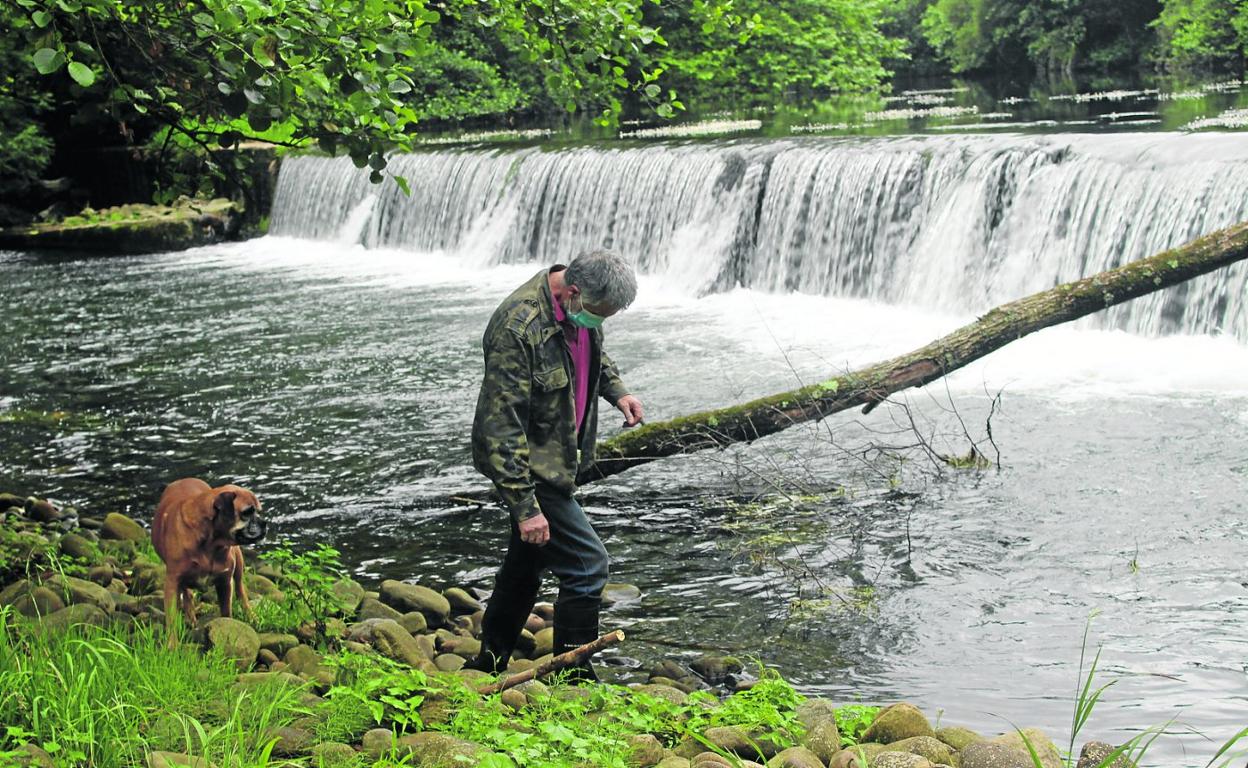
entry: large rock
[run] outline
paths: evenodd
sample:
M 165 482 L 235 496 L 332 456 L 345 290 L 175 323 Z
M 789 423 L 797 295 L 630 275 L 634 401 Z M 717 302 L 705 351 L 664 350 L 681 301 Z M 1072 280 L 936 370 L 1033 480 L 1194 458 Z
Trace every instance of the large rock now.
M 987 742 L 971 743 L 958 753 L 962 768 L 1036 768 L 1028 753 L 1002 744 Z
M 309 751 L 315 742 L 312 733 L 302 728 L 291 726 L 276 728 L 268 734 L 270 738 L 276 739 L 272 748 L 272 754 L 281 757 L 293 757 L 301 755 Z
M 349 578 L 345 578 L 333 583 L 331 589 L 339 603 L 343 616 L 354 616 L 366 592 L 359 583 Z
M 651 734 L 638 734 L 628 738 L 630 752 L 628 764 L 634 768 L 649 768 L 658 764 L 665 757 L 665 751 L 661 742 Z
M 706 729 L 703 734 L 704 738 L 719 750 L 729 752 L 746 759 L 753 760 L 762 759 L 766 757 L 756 746 L 759 742 L 749 736 L 744 729 L 733 726 L 719 726 Z
M 450 603 L 444 596 L 429 588 L 393 580 L 386 580 L 381 584 L 381 601 L 402 612 L 419 611 L 424 615 L 431 625 L 437 626 L 446 622 L 451 610 Z
M 215 650 L 225 657 L 234 661 L 239 671 L 244 672 L 250 669 L 255 662 L 260 648 L 260 638 L 252 627 L 241 621 L 231 618 L 216 618 L 206 623 L 204 627 L 205 647 Z
M 322 662 L 321 656 L 311 646 L 296 644 L 288 649 L 283 655 L 282 659 L 291 673 L 303 676 L 317 668 Z
M 389 620 L 372 620 L 375 622 L 372 628 L 372 645 L 380 654 L 414 668 L 429 671 L 434 670 L 431 657 L 424 652 L 414 637 L 395 621 Z
M 874 757 L 882 753 L 885 749 L 884 745 L 873 743 L 862 743 L 843 749 L 836 753 L 828 763 L 828 768 L 868 768 Z
M 27 579 L 20 579 L 0 589 L 0 606 L 9 605 L 13 604 L 18 598 L 28 595 L 32 588 L 32 583 Z
M 59 585 L 69 597 L 69 602 L 73 604 L 80 604 L 84 603 L 93 605 L 105 612 L 112 612 L 115 608 L 115 601 L 111 593 L 103 587 L 88 580 L 66 576 L 61 578 Z
M 39 586 L 14 601 L 13 606 L 22 615 L 32 618 L 48 616 L 64 608 L 65 604 L 61 597 L 54 591 L 46 587 Z
M 353 768 L 359 764 L 358 755 L 354 748 L 347 744 L 331 742 L 324 742 L 315 745 L 310 751 L 313 758 L 313 765 L 319 768 Z
M 58 543 L 60 552 L 66 556 L 94 564 L 100 559 L 100 549 L 92 542 L 83 536 L 75 533 L 67 533 L 61 537 Z
M 633 689 L 638 693 L 640 693 L 664 700 L 676 705 L 681 706 L 687 703 L 688 696 L 685 692 L 671 686 L 656 684 L 645 684 Z
M 452 611 L 457 614 L 471 614 L 482 609 L 482 604 L 465 590 L 456 587 L 448 589 L 443 592 L 443 596 L 447 599 Z
M 905 702 L 901 702 L 890 706 L 880 711 L 876 718 L 861 736 L 860 741 L 886 744 L 917 736 L 935 736 L 934 731 L 927 719 L 917 707 Z
M 533 658 L 537 658 L 553 652 L 554 631 L 553 627 L 543 629 L 534 635 L 535 644 L 533 649 L 529 655 Z
M 477 765 L 477 759 L 485 754 L 486 750 L 477 744 L 453 737 L 444 733 L 426 731 L 403 736 L 399 738 L 397 746 L 400 753 L 406 752 L 411 755 L 415 764 L 424 768 L 461 768 L 466 765 Z
M 140 524 L 122 514 L 113 512 L 106 515 L 99 535 L 104 539 L 130 541 L 140 544 L 148 540 L 148 533 Z
M 362 751 L 367 755 L 375 759 L 381 758 L 389 753 L 395 745 L 396 739 L 394 732 L 387 728 L 374 728 L 364 734 L 361 741 Z
M 1030 756 L 1030 751 L 1027 746 L 1028 741 L 1039 758 L 1043 768 L 1062 768 L 1063 764 L 1057 747 L 1042 730 L 1035 728 L 1024 728 L 1021 732 L 1017 731 L 992 738 L 991 742 L 1024 752 Z
M 947 745 L 934 737 L 922 736 L 917 736 L 891 743 L 887 745 L 888 750 L 905 752 L 922 756 L 932 763 L 945 764 L 952 764 L 954 751 Z
M 373 598 L 366 597 L 360 603 L 356 617 L 357 621 L 362 622 L 371 619 L 382 619 L 399 620 L 403 615 L 403 613 Z
M 987 741 L 985 737 L 970 729 L 958 726 L 939 728 L 935 733 L 936 738 L 949 746 L 957 752 L 972 743 Z
M 871 762 L 871 768 L 933 768 L 931 761 L 919 755 L 906 752 L 892 751 L 885 751 L 878 754 Z
M 824 761 L 813 752 L 805 747 L 798 746 L 785 749 L 770 759 L 767 763 L 767 768 L 825 768 Z
M 105 626 L 108 621 L 108 614 L 96 606 L 88 603 L 81 603 L 68 606 L 43 618 L 42 625 L 48 632 L 62 632 L 74 626 L 81 625 L 89 625 L 99 627 Z
M 828 763 L 841 748 L 841 739 L 838 728 L 834 719 L 829 718 L 816 721 L 808 727 L 802 739 L 802 745 L 818 756 L 821 761 Z
M 397 620 L 401 626 L 414 636 L 428 630 L 428 621 L 423 613 L 416 611 L 412 611 L 400 615 Z
M 149 563 L 136 563 L 132 570 L 130 586 L 131 594 L 140 595 L 157 594 L 163 592 L 163 587 L 166 576 L 166 568 L 163 564 Z
M 275 633 L 267 632 L 258 634 L 261 648 L 266 649 L 270 651 L 279 658 L 283 657 L 291 649 L 299 645 L 299 639 L 292 634 L 284 633 Z

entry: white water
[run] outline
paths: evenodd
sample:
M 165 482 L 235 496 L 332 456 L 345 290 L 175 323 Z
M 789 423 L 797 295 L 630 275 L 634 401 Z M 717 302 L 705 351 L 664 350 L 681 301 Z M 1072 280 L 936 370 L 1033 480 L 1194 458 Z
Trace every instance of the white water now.
M 329 239 L 349 230 L 367 247 L 442 254 L 465 266 L 563 261 L 588 247 L 611 246 L 636 260 L 639 271 L 686 295 L 699 296 L 743 286 L 777 294 L 795 292 L 878 301 L 966 316 L 1000 303 L 1163 250 L 1248 217 L 1248 143 L 1236 134 L 1116 134 L 1110 135 L 918 137 L 647 144 L 634 146 L 428 152 L 392 158 L 391 170 L 408 178 L 413 194 L 406 198 L 393 183 L 375 187 L 345 159 L 296 158 L 283 165 L 273 215 L 274 234 Z M 1248 265 L 1243 264 L 1134 301 L 1084 322 L 1144 334 L 1229 335 L 1248 342 Z M 361 200 L 377 195 L 365 216 Z

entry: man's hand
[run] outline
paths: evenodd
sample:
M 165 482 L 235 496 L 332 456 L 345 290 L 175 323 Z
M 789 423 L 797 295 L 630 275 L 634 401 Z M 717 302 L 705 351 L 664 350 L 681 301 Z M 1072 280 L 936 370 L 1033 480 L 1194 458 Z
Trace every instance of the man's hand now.
M 635 426 L 643 421 L 643 407 L 641 401 L 637 398 L 631 395 L 625 395 L 619 399 L 615 406 L 624 414 L 626 419 L 622 427 L 630 427 Z
M 518 526 L 522 541 L 531 545 L 543 546 L 548 542 L 550 537 L 548 521 L 543 514 L 539 513 L 533 517 L 519 521 Z

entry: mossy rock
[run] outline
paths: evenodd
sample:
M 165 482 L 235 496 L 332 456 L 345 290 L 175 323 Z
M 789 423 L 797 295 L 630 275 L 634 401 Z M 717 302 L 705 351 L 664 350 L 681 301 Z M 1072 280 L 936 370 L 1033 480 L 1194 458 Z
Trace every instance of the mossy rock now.
M 888 744 L 888 751 L 900 751 L 922 756 L 932 763 L 952 764 L 954 751 L 949 746 L 935 737 L 917 736 Z
M 629 765 L 635 768 L 650 768 L 660 763 L 665 756 L 665 751 L 661 742 L 653 734 L 638 734 L 628 738 L 630 752 L 628 760 Z
M 918 708 L 906 702 L 901 702 L 882 709 L 873 722 L 862 734 L 861 741 L 886 744 L 917 736 L 930 736 L 934 737 L 935 733 L 928 720 Z
M 206 623 L 204 627 L 206 647 L 215 650 L 225 657 L 233 660 L 240 671 L 247 671 L 254 665 L 260 646 L 259 636 L 252 627 L 241 621 L 231 618 L 216 618 Z
M 397 621 L 403 617 L 403 613 L 373 598 L 366 597 L 360 602 L 355 620 L 362 622 L 371 619 L 387 619 Z
M 889 750 L 880 753 L 871 760 L 871 768 L 933 768 L 933 763 L 923 756 L 907 752 Z
M 1027 753 L 1030 757 L 1030 751 L 1027 746 L 1028 741 L 1032 747 L 1044 768 L 1062 768 L 1063 766 L 1059 750 L 1049 737 L 1042 730 L 1035 728 L 1024 728 L 1021 732 L 1017 731 L 1001 735 L 991 739 L 992 743 L 1000 744 Z
M 402 612 L 417 611 L 423 613 L 431 626 L 439 626 L 445 623 L 451 610 L 449 601 L 439 593 L 426 587 L 393 580 L 385 580 L 381 585 L 381 601 Z
M 300 644 L 298 638 L 291 634 L 287 633 L 283 633 L 263 632 L 258 634 L 261 649 L 266 649 L 273 653 L 276 657 L 281 658 L 289 651 Z
M 282 660 L 286 663 L 290 671 L 295 674 L 304 675 L 307 671 L 312 670 L 322 663 L 322 658 L 318 652 L 309 645 L 297 644 L 288 648 L 282 656 Z
M 349 578 L 339 580 L 332 585 L 331 590 L 338 601 L 343 615 L 350 616 L 354 615 L 364 597 L 365 591 L 359 583 Z
M 309 752 L 315 743 L 314 735 L 307 730 L 292 725 L 277 728 L 269 733 L 269 738 L 276 740 L 272 749 L 272 754 L 281 757 L 295 757 L 303 755 Z
M 482 609 L 482 604 L 465 590 L 457 587 L 454 587 L 443 591 L 443 595 L 447 600 L 451 607 L 451 611 L 456 614 L 471 614 Z
M 126 516 L 119 513 L 114 512 L 106 515 L 100 533 L 101 539 L 130 541 L 140 544 L 147 542 L 149 538 L 149 534 L 140 524 Z
M 102 253 L 135 254 L 168 252 L 220 242 L 237 236 L 241 223 L 241 209 L 228 199 L 188 200 L 173 206 L 132 204 L 99 210 L 93 217 L 70 217 L 59 223 L 44 223 L 0 230 L 0 247 L 20 249 L 59 249 Z
M 428 621 L 423 613 L 416 611 L 413 611 L 399 615 L 397 619 L 398 623 L 414 636 L 428 630 Z
M 141 595 L 162 594 L 167 571 L 163 564 L 140 563 L 135 565 L 131 571 L 130 586 L 131 594 Z
M 98 545 L 81 535 L 74 533 L 67 533 L 60 537 L 58 544 L 58 548 L 63 555 L 93 564 L 100 562 L 102 553 Z
M 126 564 L 135 562 L 139 554 L 139 549 L 136 541 L 117 539 L 102 539 L 99 543 L 99 547 L 105 556 L 113 558 L 116 562 Z
M 70 605 L 43 618 L 41 624 L 46 631 L 56 633 L 67 631 L 71 627 L 79 625 L 89 625 L 103 628 L 108 622 L 108 614 L 95 605 L 88 603 L 79 603 Z
M 417 669 L 429 671 L 434 669 L 430 656 L 410 633 L 395 621 L 389 620 L 376 620 L 372 634 L 372 645 L 382 655 Z
M 464 657 L 450 653 L 445 653 L 437 656 L 433 661 L 435 667 L 439 670 L 445 672 L 455 672 L 463 668 L 467 661 Z
M 968 745 L 958 753 L 961 768 L 1036 768 L 1028 752 L 1002 744 L 989 742 L 978 742 Z
M 87 580 L 70 576 L 62 576 L 55 586 L 68 596 L 68 602 L 75 604 L 86 603 L 93 605 L 105 612 L 112 612 L 115 608 L 115 601 L 111 593 L 103 587 Z
M 285 602 L 286 594 L 270 579 L 258 573 L 246 572 L 244 576 L 244 582 L 249 594 L 266 598 L 275 602 Z
M 476 765 L 478 758 L 487 753 L 484 747 L 477 744 L 453 737 L 447 734 L 429 731 L 402 736 L 398 741 L 397 746 L 401 753 L 406 752 L 412 756 L 415 764 L 424 768 L 461 768 L 466 765 Z
M 954 750 L 958 751 L 973 743 L 988 741 L 984 736 L 970 729 L 959 726 L 951 726 L 937 729 L 935 733 L 936 738 L 943 742 Z
M 877 743 L 864 742 L 841 750 L 834 755 L 828 763 L 828 768 L 868 768 L 873 758 L 885 750 L 885 746 Z
M 711 655 L 702 656 L 690 663 L 690 668 L 698 675 L 712 685 L 719 685 L 724 683 L 730 675 L 740 673 L 744 668 L 742 663 L 736 658 L 731 656 Z
M 824 768 L 824 762 L 814 752 L 804 747 L 798 746 L 785 749 L 767 761 L 767 768 Z
M 13 604 L 18 598 L 28 595 L 33 587 L 31 582 L 27 579 L 22 578 L 0 589 L 0 606 L 9 605 Z
M 671 686 L 650 683 L 650 684 L 642 685 L 634 689 L 636 692 L 662 699 L 682 707 L 688 701 L 688 695 L 679 689 Z
M 24 509 L 26 516 L 41 523 L 51 523 L 55 522 L 61 518 L 61 512 L 52 504 L 46 500 L 30 497 L 24 501 Z
M 351 745 L 332 742 L 323 742 L 315 745 L 311 748 L 310 753 L 314 760 L 313 764 L 318 768 L 353 768 L 358 765 L 360 756 Z
M 310 685 L 306 680 L 294 674 L 284 671 L 270 671 L 266 672 L 248 672 L 237 675 L 235 679 L 235 685 L 241 688 L 251 688 L 274 685 L 286 687 L 292 689 L 301 689 L 306 688 Z
M 1087 743 L 1082 747 L 1076 768 L 1099 768 L 1117 748 L 1110 744 L 1102 742 L 1092 741 Z M 1108 764 L 1108 768 L 1135 768 L 1135 764 L 1121 754 Z
M 842 744 L 838 727 L 834 719 L 821 719 L 808 726 L 800 744 L 815 754 L 822 761 L 826 763 L 840 750 Z
M 14 609 L 23 615 L 32 618 L 48 616 L 66 607 L 64 601 L 58 593 L 44 586 L 34 587 L 28 594 L 19 597 L 13 603 Z
M 373 728 L 366 732 L 361 739 L 362 752 L 372 758 L 376 759 L 385 756 L 393 749 L 397 742 L 397 737 L 390 729 L 382 728 Z
M 20 768 L 57 768 L 56 764 L 51 755 L 42 749 L 32 744 L 24 744 L 16 749 L 13 758 L 14 764 Z

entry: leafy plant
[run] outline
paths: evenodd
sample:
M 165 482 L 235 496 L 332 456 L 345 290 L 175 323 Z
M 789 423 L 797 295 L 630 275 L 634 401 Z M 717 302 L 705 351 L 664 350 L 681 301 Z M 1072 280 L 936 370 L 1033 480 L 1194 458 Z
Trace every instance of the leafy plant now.
M 309 553 L 296 554 L 287 547 L 279 547 L 265 554 L 265 558 L 281 569 L 284 587 L 306 611 L 315 628 L 317 636 L 323 640 L 326 636 L 326 619 L 341 612 L 341 602 L 332 589 L 343 573 L 338 550 L 321 543 Z
M 843 745 L 847 747 L 858 744 L 863 733 L 874 721 L 882 708 L 878 706 L 855 704 L 847 704 L 836 707 L 834 716 Z

